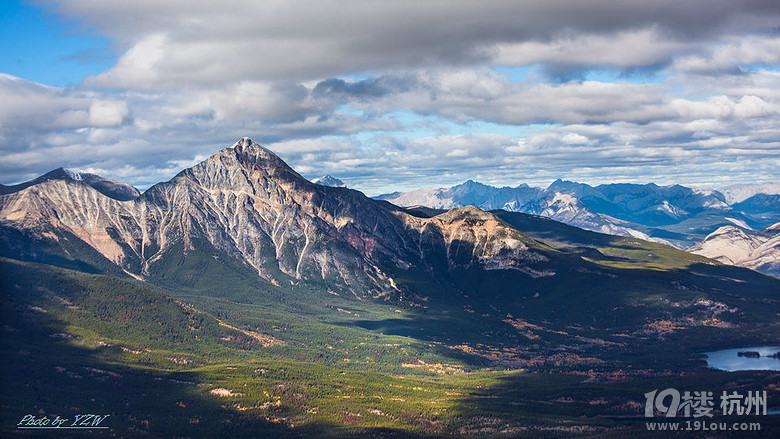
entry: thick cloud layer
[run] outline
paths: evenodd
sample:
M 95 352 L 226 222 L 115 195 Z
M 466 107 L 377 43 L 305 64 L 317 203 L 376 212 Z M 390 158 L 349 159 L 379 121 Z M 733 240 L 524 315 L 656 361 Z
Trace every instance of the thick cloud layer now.
M 226 81 L 255 80 L 302 80 L 356 72 L 438 65 L 465 65 L 495 61 L 504 65 L 546 64 L 553 69 L 599 65 L 625 67 L 659 65 L 670 61 L 675 51 L 724 34 L 738 34 L 775 25 L 780 14 L 779 3 L 769 0 L 695 0 L 689 1 L 667 0 L 616 2 L 608 0 L 568 1 L 503 0 L 482 2 L 443 0 L 356 1 L 350 2 L 331 0 L 308 1 L 282 0 L 214 2 L 210 0 L 137 1 L 110 0 L 64 0 L 58 3 L 60 12 L 86 21 L 126 45 L 126 52 L 115 67 L 90 79 L 88 83 L 110 87 L 163 88 L 180 84 L 221 84 Z
M 705 186 L 780 179 L 780 38 L 776 31 L 780 8 L 777 1 L 728 1 L 714 0 L 631 2 L 603 1 L 357 1 L 114 1 L 63 0 L 37 2 L 42 6 L 110 37 L 120 53 L 115 67 L 87 76 L 78 88 L 53 88 L 6 75 L 0 76 L 0 143 L 2 183 L 15 183 L 62 165 L 82 169 L 147 187 L 246 135 L 268 144 L 305 175 L 316 176 L 329 173 L 370 192 L 456 183 L 472 177 L 494 184 L 545 183 L 558 177 L 594 182 L 614 181 L 675 182 Z

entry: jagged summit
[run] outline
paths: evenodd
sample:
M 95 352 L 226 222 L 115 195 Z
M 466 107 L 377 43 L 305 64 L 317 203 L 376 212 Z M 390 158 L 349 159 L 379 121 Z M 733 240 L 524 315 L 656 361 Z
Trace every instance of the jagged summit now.
M 275 153 L 248 137 L 243 137 L 230 147 L 222 151 L 233 151 L 237 156 L 256 159 L 270 160 L 284 162 Z
M 283 160 L 270 150 L 262 146 L 248 137 L 244 137 L 227 150 L 232 150 L 240 161 L 248 161 L 251 163 L 255 163 L 264 167 L 281 167 L 291 169 Z
M 276 157 L 276 155 L 269 150 L 263 147 L 252 139 L 248 137 L 244 137 L 238 141 L 231 147 L 237 154 L 251 156 L 255 156 L 259 154 L 268 155 Z
M 200 186 L 214 190 L 246 190 L 251 192 L 258 189 L 257 184 L 266 185 L 270 179 L 277 182 L 286 182 L 301 186 L 310 184 L 273 152 L 247 137 L 244 137 L 232 145 L 219 151 L 215 154 L 190 168 L 184 169 L 169 182 L 159 183 L 148 190 L 146 194 L 158 192 L 172 182 L 183 180 L 189 180 Z

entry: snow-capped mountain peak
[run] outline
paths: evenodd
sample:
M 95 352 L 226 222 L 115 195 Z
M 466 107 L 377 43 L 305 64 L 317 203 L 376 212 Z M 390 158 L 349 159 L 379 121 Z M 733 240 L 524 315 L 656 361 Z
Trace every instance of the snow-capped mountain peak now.
M 346 187 L 346 184 L 339 179 L 329 175 L 325 175 L 315 179 L 311 182 L 323 186 L 336 187 Z
M 758 184 L 737 184 L 724 187 L 719 190 L 725 197 L 727 203 L 730 205 L 741 202 L 757 194 L 780 194 L 780 183 L 760 183 Z
M 83 177 L 81 173 L 78 171 L 65 168 L 63 168 L 63 171 L 72 179 L 76 181 L 83 181 Z

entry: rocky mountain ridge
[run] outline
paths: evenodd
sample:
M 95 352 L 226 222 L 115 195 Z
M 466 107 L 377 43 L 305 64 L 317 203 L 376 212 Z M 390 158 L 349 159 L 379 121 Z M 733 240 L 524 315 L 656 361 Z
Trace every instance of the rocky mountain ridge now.
M 672 245 L 684 249 L 701 240 L 717 228 L 727 225 L 735 225 L 747 230 L 760 229 L 780 220 L 780 195 L 754 194 L 732 204 L 728 203 L 725 195 L 717 191 L 708 191 L 676 185 L 668 186 L 629 184 L 606 184 L 593 187 L 586 184 L 560 180 L 555 181 L 547 188 L 536 188 L 523 184 L 516 187 L 494 187 L 469 180 L 462 184 L 447 188 L 425 188 L 410 192 L 383 195 L 376 197 L 407 207 L 420 205 L 432 208 L 449 208 L 466 205 L 474 205 L 486 210 L 498 209 L 540 215 L 584 229 L 613 235 L 630 236 Z M 743 189 L 740 193 L 745 195 L 764 186 Z
M 473 205 L 485 210 L 500 209 L 543 216 L 588 230 L 609 234 L 634 237 L 666 243 L 664 239 L 655 239 L 640 231 L 627 226 L 620 220 L 596 213 L 590 210 L 577 199 L 567 194 L 523 185 L 514 188 L 508 187 L 497 188 L 470 180 L 465 183 L 448 188 L 425 188 L 405 193 L 397 193 L 382 195 L 375 198 L 389 201 L 400 206 L 408 207 L 421 206 L 438 209 L 448 209 L 469 205 Z
M 15 185 L 8 186 L 0 184 L 0 195 L 4 195 L 14 193 L 22 190 L 34 185 L 53 180 L 67 180 L 75 182 L 82 182 L 98 191 L 104 195 L 119 201 L 126 201 L 135 199 L 139 197 L 140 193 L 136 188 L 129 184 L 115 181 L 93 174 L 82 172 L 78 172 L 63 168 L 58 168 L 30 181 Z
M 718 229 L 709 235 L 701 242 L 688 249 L 690 252 L 711 258 L 727 264 L 738 265 L 778 277 L 780 277 L 780 223 L 777 223 L 760 232 L 747 231 L 733 226 L 725 226 Z
M 371 200 L 358 191 L 316 185 L 303 178 L 274 154 L 247 137 L 197 165 L 181 172 L 168 182 L 156 184 L 135 199 L 123 201 L 107 196 L 91 186 L 71 178 L 44 179 L 0 197 L 0 221 L 3 227 L 55 243 L 63 240 L 64 234 L 75 236 L 110 261 L 134 276 L 146 277 L 157 262 L 174 254 L 201 251 L 211 254 L 213 249 L 241 261 L 267 280 L 274 283 L 302 280 L 317 282 L 359 296 L 380 296 L 401 291 L 387 271 L 388 266 L 403 270 L 413 268 L 431 273 L 439 267 L 469 267 L 476 264 L 487 269 L 498 267 L 519 271 L 533 277 L 553 275 L 550 271 L 536 266 L 545 260 L 540 245 L 491 215 L 473 208 L 463 208 L 432 218 L 415 217 L 390 204 Z

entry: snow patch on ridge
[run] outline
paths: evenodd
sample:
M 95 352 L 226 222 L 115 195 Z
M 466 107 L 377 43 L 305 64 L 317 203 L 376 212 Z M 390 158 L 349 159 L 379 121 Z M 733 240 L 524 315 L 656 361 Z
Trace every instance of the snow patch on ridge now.
M 79 171 L 63 168 L 63 171 L 72 179 L 76 181 L 83 181 L 83 177 Z
M 741 228 L 748 230 L 753 230 L 752 228 L 747 225 L 744 221 L 738 219 L 727 217 L 725 219 L 731 222 Z

